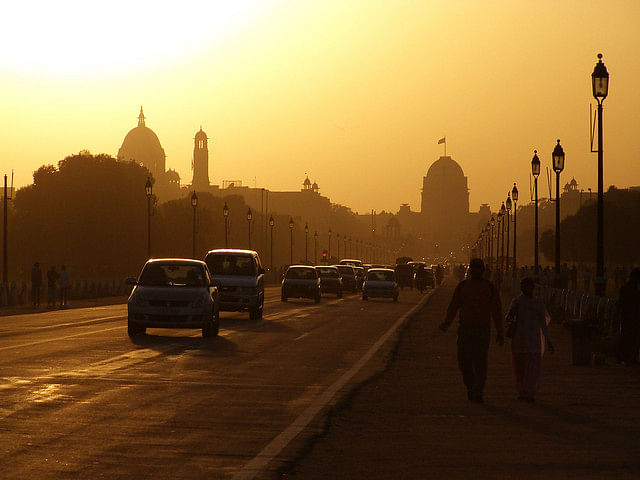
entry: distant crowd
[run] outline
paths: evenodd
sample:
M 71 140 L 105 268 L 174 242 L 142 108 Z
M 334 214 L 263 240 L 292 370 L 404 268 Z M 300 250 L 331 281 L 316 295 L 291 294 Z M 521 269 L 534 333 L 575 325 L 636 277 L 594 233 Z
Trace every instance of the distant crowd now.
M 68 306 L 68 297 L 71 286 L 71 280 L 65 265 L 60 266 L 60 271 L 56 271 L 56 266 L 52 265 L 46 273 L 47 289 L 47 306 L 54 309 L 58 303 L 60 308 L 64 308 Z M 33 308 L 39 308 L 41 301 L 41 293 L 43 285 L 43 274 L 39 262 L 35 262 L 31 272 L 32 296 L 31 294 Z

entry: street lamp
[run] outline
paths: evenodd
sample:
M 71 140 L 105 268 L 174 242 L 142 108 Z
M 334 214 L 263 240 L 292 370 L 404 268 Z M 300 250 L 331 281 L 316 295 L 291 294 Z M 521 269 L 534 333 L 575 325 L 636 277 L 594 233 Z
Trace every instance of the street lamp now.
M 556 222 L 555 229 L 556 227 L 555 238 L 555 273 L 556 287 L 561 288 L 560 269 L 560 202 L 561 198 L 560 191 L 560 174 L 564 168 L 565 156 L 562 146 L 561 147 L 559 138 L 552 154 L 553 168 L 556 174 Z
M 152 183 L 149 176 L 145 185 L 145 193 L 147 198 L 148 222 L 147 228 L 148 232 L 147 239 L 147 258 L 151 258 L 151 211 L 152 189 Z
M 494 229 L 496 221 L 495 219 L 495 215 L 492 215 L 490 221 L 491 234 L 490 237 L 490 255 L 489 259 L 492 272 L 495 268 L 495 263 L 493 259 L 494 233 Z
M 534 155 L 531 162 L 532 172 L 534 179 L 534 224 L 535 222 L 534 231 L 534 276 L 536 280 L 538 279 L 539 269 L 539 260 L 538 237 L 538 177 L 540 173 L 540 168 L 541 166 L 540 161 L 537 155 L 537 150 L 534 150 Z
M 291 216 L 290 218 L 289 226 L 290 230 L 290 265 L 294 264 L 293 263 L 293 234 L 294 222 Z
M 513 224 L 514 222 L 513 245 L 513 272 L 514 276 L 517 275 L 517 260 L 516 262 L 517 251 L 516 246 L 517 248 L 517 208 L 518 194 L 518 190 L 515 182 L 511 194 L 513 200 L 514 206 L 513 205 L 514 213 L 514 217 Z
M 225 248 L 228 248 L 228 223 L 229 209 L 226 202 L 225 202 L 223 207 L 223 211 L 225 240 Z
M 338 233 L 336 234 L 337 238 L 337 255 L 338 261 L 340 258 L 340 234 Z
M 352 238 L 350 234 L 349 239 L 349 257 L 353 256 L 352 255 Z
M 274 274 L 275 275 L 273 261 L 273 229 L 275 224 L 272 214 L 269 219 L 270 235 L 270 264 L 271 270 Z
M 507 232 L 506 238 L 507 242 L 506 255 L 506 259 L 505 272 L 508 272 L 510 268 L 509 252 L 510 240 L 510 215 L 512 207 L 512 203 L 510 195 L 509 191 L 505 204 L 506 208 Z
M 598 104 L 598 109 L 597 113 L 598 121 L 598 191 L 597 214 L 597 242 L 596 265 L 595 292 L 597 296 L 605 296 L 606 286 L 604 275 L 604 209 L 603 186 L 603 103 L 608 94 L 609 80 L 609 74 L 602 60 L 602 54 L 597 54 L 598 61 L 592 74 L 592 93 Z
M 196 258 L 196 211 L 198 203 L 198 198 L 194 189 L 191 199 L 191 205 L 193 208 L 193 224 L 192 247 L 192 258 Z
M 247 213 L 248 229 L 248 244 L 250 250 L 251 248 L 251 229 L 252 213 L 250 208 L 249 208 Z
M 308 263 L 308 236 L 309 230 L 308 223 L 305 223 L 304 231 L 305 233 L 305 263 Z
M 504 272 L 504 238 L 505 234 L 504 229 L 506 218 L 506 209 L 504 201 L 501 206 L 499 214 L 501 233 L 500 232 L 501 237 L 500 254 L 500 265 L 501 277 Z
M 317 245 L 318 233 L 316 230 L 314 233 L 314 265 L 317 265 Z
M 329 228 L 328 233 L 328 252 L 329 262 L 332 257 L 331 256 L 331 240 L 332 232 L 331 228 Z

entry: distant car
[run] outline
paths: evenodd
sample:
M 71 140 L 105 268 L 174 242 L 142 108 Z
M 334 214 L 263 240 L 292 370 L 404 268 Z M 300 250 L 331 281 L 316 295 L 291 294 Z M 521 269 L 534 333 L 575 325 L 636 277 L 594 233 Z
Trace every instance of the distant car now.
M 399 264 L 395 266 L 395 271 L 398 285 L 401 289 L 405 287 L 413 288 L 414 271 L 412 266 L 407 264 Z
M 288 268 L 283 278 L 281 292 L 281 299 L 284 303 L 290 298 L 294 297 L 299 298 L 308 298 L 313 299 L 315 303 L 319 303 L 321 298 L 321 282 L 315 267 L 302 265 L 293 265 Z
M 367 273 L 362 292 L 362 299 L 366 301 L 369 298 L 375 297 L 392 298 L 394 302 L 398 302 L 399 289 L 394 270 L 378 268 L 372 268 Z
M 342 280 L 338 268 L 334 266 L 316 266 L 315 268 L 320 278 L 321 293 L 335 293 L 339 299 L 343 297 L 343 289 Z
M 422 292 L 428 287 L 435 288 L 436 286 L 435 272 L 430 268 L 425 268 L 424 265 L 419 265 L 416 270 L 414 278 L 414 283 L 417 289 L 418 289 Z
M 264 305 L 264 271 L 257 252 L 250 250 L 228 249 L 216 249 L 208 252 L 204 260 L 208 267 L 214 284 L 218 286 L 220 293 L 220 311 L 248 311 L 251 320 L 258 320 L 262 318 Z
M 135 285 L 127 302 L 128 312 L 128 335 L 133 336 L 145 333 L 147 328 L 195 328 L 202 329 L 203 338 L 219 335 L 219 309 L 218 290 L 213 284 L 205 262 L 189 259 L 165 258 L 167 259 L 151 259 L 146 262 L 138 279 L 128 277 L 127 284 Z
M 356 274 L 356 280 L 357 290 L 361 290 L 365 279 L 365 275 L 366 273 L 363 267 L 360 267 L 354 266 L 354 270 Z
M 344 290 L 348 290 L 356 293 L 358 289 L 355 268 L 351 265 L 336 265 L 339 271 L 342 278 L 343 288 Z
M 341 265 L 351 265 L 357 267 L 362 267 L 363 265 L 362 261 L 357 259 L 343 259 L 338 263 Z

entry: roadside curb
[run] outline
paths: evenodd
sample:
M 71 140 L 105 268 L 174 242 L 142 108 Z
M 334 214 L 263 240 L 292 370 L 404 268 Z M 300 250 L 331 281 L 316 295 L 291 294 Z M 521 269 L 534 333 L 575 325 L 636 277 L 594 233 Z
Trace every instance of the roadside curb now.
M 262 474 L 273 461 L 304 431 L 313 423 L 324 416 L 325 424 L 330 419 L 332 410 L 338 408 L 363 385 L 370 381 L 385 370 L 384 368 L 354 385 L 347 391 L 342 391 L 374 356 L 395 334 L 397 347 L 400 337 L 397 333 L 402 331 L 410 319 L 424 307 L 432 296 L 435 289 L 433 289 L 414 306 L 394 323 L 367 351 L 363 356 L 336 381 L 325 389 L 287 428 L 280 433 L 251 460 L 244 465 L 232 478 L 236 480 L 251 480 Z M 315 435 L 306 441 L 307 445 L 303 451 L 309 448 L 316 436 Z M 339 397 L 338 403 L 334 400 Z M 288 463 L 296 462 L 294 459 Z M 393 353 L 389 358 L 393 357 Z

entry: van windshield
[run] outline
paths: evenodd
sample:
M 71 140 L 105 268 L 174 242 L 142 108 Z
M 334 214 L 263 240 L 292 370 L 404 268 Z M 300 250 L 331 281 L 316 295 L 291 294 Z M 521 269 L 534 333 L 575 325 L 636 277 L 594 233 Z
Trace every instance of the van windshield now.
M 227 254 L 217 254 L 215 255 L 211 255 L 206 258 L 207 265 L 212 275 L 249 276 L 256 276 L 256 266 L 252 256 Z

